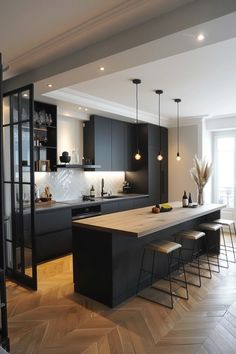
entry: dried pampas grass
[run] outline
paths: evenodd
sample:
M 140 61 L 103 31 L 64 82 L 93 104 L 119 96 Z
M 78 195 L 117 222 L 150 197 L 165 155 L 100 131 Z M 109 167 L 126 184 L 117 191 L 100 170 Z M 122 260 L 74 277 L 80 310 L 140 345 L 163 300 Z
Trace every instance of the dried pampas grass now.
M 205 186 L 209 179 L 212 173 L 212 163 L 208 163 L 205 159 L 201 160 L 195 155 L 194 160 L 193 158 L 194 164 L 194 166 L 190 171 L 191 176 L 198 186 L 198 188 L 202 188 Z

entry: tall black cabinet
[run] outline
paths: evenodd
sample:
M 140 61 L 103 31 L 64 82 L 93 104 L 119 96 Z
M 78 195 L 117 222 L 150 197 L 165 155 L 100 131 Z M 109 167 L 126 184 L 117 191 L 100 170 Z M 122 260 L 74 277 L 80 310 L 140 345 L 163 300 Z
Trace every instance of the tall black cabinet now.
M 138 161 L 132 159 L 132 170 L 126 172 L 126 180 L 131 183 L 135 192 L 138 193 L 145 193 L 149 194 L 149 203 L 151 204 L 168 202 L 168 129 L 164 127 L 160 127 L 152 124 L 139 124 L 139 147 L 142 158 Z M 157 161 L 157 156 L 160 147 L 159 143 L 160 135 L 161 133 L 161 149 L 163 157 L 162 161 Z

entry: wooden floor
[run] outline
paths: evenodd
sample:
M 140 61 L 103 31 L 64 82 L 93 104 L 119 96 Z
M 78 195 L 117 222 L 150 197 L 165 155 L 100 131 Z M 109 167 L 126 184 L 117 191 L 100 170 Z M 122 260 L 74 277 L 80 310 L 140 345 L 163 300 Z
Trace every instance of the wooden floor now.
M 212 280 L 204 279 L 201 289 L 190 286 L 190 301 L 180 300 L 176 301 L 174 309 L 170 310 L 161 306 L 136 297 L 131 299 L 115 309 L 110 309 L 98 303 L 73 292 L 71 256 L 61 259 L 39 266 L 39 291 L 35 292 L 27 290 L 10 282 L 7 289 L 8 295 L 9 331 L 11 345 L 11 354 L 147 354 L 173 354 L 192 354 L 197 353 L 201 354 L 236 353 L 236 264 L 230 264 L 229 270 L 222 270 L 220 274 L 214 274 Z

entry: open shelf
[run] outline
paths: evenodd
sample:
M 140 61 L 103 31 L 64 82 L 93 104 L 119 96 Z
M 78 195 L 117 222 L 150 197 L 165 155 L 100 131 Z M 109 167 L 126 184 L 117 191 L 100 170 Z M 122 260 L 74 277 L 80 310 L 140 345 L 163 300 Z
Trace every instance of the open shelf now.
M 58 168 L 65 168 L 70 169 L 74 168 L 81 169 L 97 169 L 101 168 L 101 165 L 90 165 L 74 164 L 59 164 L 55 166 Z
M 35 168 L 35 172 L 45 172 L 56 171 L 57 155 L 57 107 L 54 105 L 46 103 L 35 101 L 34 104 L 35 115 L 34 116 L 34 154 Z M 42 164 L 46 164 L 46 171 L 42 170 L 40 166 L 44 165 Z M 41 115 L 44 122 L 38 122 Z M 49 120 L 49 116 L 51 121 L 47 124 L 46 120 Z

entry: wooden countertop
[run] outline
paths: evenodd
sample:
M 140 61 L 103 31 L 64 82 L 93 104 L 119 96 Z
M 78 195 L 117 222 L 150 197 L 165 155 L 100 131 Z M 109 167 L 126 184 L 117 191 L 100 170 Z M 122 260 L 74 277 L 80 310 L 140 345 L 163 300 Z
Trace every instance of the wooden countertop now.
M 141 237 L 178 224 L 192 219 L 221 209 L 226 206 L 223 204 L 207 204 L 193 208 L 182 208 L 182 202 L 170 202 L 173 208 L 170 212 L 166 212 L 155 214 L 151 212 L 152 206 L 120 212 L 99 216 L 76 221 L 72 222 L 74 227 L 78 227 L 80 226 L 85 228 L 109 232 L 117 232 L 136 237 Z

